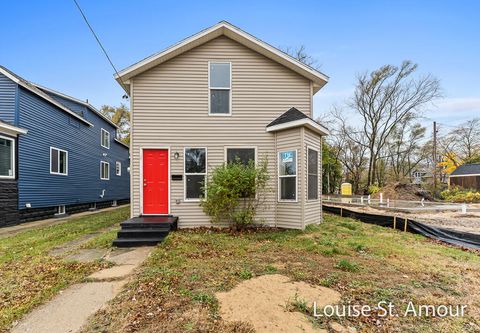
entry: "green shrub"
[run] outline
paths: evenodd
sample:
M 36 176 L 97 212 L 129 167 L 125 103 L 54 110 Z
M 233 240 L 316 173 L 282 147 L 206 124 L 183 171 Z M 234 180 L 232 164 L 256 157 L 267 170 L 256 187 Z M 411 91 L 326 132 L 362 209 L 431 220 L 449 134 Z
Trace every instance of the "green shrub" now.
M 465 190 L 457 187 L 453 187 L 453 188 L 442 191 L 440 195 L 441 198 L 448 201 L 460 203 L 475 203 L 480 202 L 480 192 L 479 192 L 472 190 Z
M 265 202 L 265 195 L 267 191 L 267 184 L 269 179 L 267 159 L 255 167 L 255 161 L 250 161 L 247 166 L 238 161 L 234 163 L 226 163 L 214 169 L 208 178 L 206 189 L 206 198 L 202 198 L 201 203 L 204 212 L 209 215 L 213 223 L 227 223 L 232 224 L 238 229 L 242 228 L 255 222 L 255 219 L 258 208 Z
M 335 267 L 344 271 L 355 272 L 359 270 L 359 268 L 357 264 L 353 262 L 351 262 L 345 259 L 341 259 L 335 266 Z
M 370 185 L 368 188 L 368 193 L 372 195 L 379 192 L 380 191 L 380 187 L 376 185 Z

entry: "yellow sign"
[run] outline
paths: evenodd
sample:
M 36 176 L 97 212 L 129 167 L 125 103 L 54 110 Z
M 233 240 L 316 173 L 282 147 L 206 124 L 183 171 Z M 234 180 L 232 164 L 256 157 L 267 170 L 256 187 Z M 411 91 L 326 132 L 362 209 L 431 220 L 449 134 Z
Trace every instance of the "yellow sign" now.
M 349 183 L 342 183 L 341 186 L 341 195 L 350 196 L 352 195 L 352 185 Z

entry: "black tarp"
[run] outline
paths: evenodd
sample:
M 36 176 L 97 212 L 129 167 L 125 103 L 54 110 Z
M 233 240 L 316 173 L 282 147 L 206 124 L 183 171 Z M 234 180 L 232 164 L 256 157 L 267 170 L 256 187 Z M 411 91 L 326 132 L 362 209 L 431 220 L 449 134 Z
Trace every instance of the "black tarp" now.
M 323 205 L 323 210 L 335 214 L 359 220 L 366 223 L 375 224 L 380 226 L 393 228 L 395 223 L 395 228 L 402 231 L 405 230 L 405 223 L 407 223 L 407 231 L 451 244 L 467 248 L 480 249 L 480 234 L 476 234 L 458 231 L 450 229 L 436 227 L 410 219 L 406 219 L 398 216 L 394 224 L 394 216 L 363 213 L 350 210 L 342 207 Z

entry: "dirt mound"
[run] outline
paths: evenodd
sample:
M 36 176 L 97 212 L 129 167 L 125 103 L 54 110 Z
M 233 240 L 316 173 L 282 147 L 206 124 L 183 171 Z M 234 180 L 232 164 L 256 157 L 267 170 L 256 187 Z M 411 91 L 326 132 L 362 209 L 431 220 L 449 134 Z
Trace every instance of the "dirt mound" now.
M 329 304 L 337 304 L 340 300 L 340 294 L 332 289 L 310 285 L 304 282 L 292 282 L 288 277 L 277 274 L 273 274 L 251 279 L 243 282 L 230 291 L 215 294 L 220 304 L 220 313 L 223 319 L 230 321 L 238 321 L 250 323 L 254 327 L 256 332 L 262 333 L 279 332 L 309 332 L 314 333 L 327 331 L 315 328 L 305 315 L 296 311 L 290 311 L 286 309 L 296 300 L 305 301 L 308 306 L 312 306 L 313 302 L 317 301 L 317 309 Z
M 380 197 L 380 193 L 383 193 L 383 198 L 386 199 L 388 198 L 392 200 L 412 200 L 414 201 L 423 199 L 432 201 L 433 199 L 432 195 L 427 191 L 414 184 L 402 183 L 398 182 L 391 184 L 387 185 L 381 188 L 379 192 L 372 195 L 372 198 L 378 199 Z

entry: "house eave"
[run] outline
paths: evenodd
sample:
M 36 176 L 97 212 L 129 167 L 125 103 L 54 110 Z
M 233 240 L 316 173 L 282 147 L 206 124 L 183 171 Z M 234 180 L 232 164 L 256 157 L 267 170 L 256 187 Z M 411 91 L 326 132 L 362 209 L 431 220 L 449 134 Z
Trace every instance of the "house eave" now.
M 266 132 L 275 132 L 303 126 L 309 129 L 322 136 L 326 136 L 330 134 L 328 129 L 316 122 L 309 118 L 301 119 L 289 122 L 271 126 L 266 127 Z
M 4 134 L 16 136 L 22 134 L 27 134 L 28 132 L 28 130 L 21 128 L 2 122 L 0 122 L 0 133 L 4 133 Z
M 321 89 L 328 81 L 329 77 L 322 73 L 304 64 L 283 52 L 236 27 L 223 21 L 179 42 L 163 51 L 146 58 L 122 70 L 114 76 L 117 82 L 122 86 L 126 85 L 125 89 L 129 90 L 129 80 L 133 77 L 196 47 L 223 35 L 279 63 L 305 77 L 314 83 L 314 93 Z
M 85 119 L 52 98 L 38 88 L 34 84 L 26 83 L 24 79 L 20 80 L 19 78 L 11 74 L 8 70 L 4 70 L 1 66 L 0 68 L 0 73 L 1 73 L 20 86 L 35 94 L 40 97 L 59 108 L 73 117 L 88 125 L 89 126 L 93 127 L 94 125 Z
M 122 141 L 116 138 L 115 137 L 114 141 L 124 146 L 129 149 L 130 148 L 129 145 Z
M 56 90 L 33 83 L 39 89 L 47 91 L 62 98 L 70 100 L 74 102 L 82 105 L 88 108 L 97 115 L 101 118 L 106 121 L 113 126 L 118 129 L 119 127 L 114 122 L 104 115 L 92 105 L 88 103 L 76 98 L 57 91 Z

